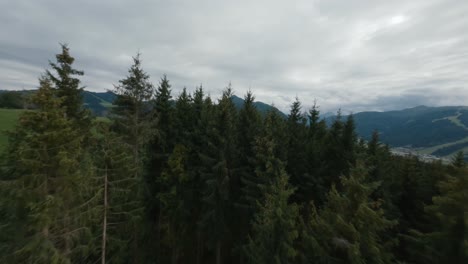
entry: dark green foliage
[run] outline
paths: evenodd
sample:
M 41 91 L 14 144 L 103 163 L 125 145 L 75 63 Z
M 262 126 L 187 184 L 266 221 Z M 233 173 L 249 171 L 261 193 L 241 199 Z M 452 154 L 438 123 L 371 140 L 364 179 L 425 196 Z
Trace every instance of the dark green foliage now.
M 89 114 L 83 107 L 83 102 L 82 97 L 83 87 L 80 87 L 80 80 L 73 76 L 81 76 L 85 73 L 82 71 L 74 69 L 72 65 L 75 59 L 70 55 L 68 46 L 61 44 L 62 53 L 56 55 L 56 63 L 50 61 L 49 63 L 55 73 L 48 70 L 46 72 L 47 76 L 54 85 L 54 87 L 57 91 L 57 96 L 63 99 L 60 105 L 66 109 L 67 117 L 78 123 L 83 127 L 89 127 Z
M 275 156 L 276 150 L 278 145 L 274 136 L 272 127 L 274 120 L 268 117 L 265 121 L 266 129 L 258 136 L 252 144 L 253 146 L 253 156 L 251 162 L 253 167 L 252 174 L 243 179 L 244 186 L 243 191 L 243 198 L 245 201 L 245 206 L 252 211 L 257 209 L 259 201 L 263 201 L 265 194 L 265 188 L 273 183 L 285 170 L 283 162 Z
M 96 246 L 100 251 L 98 255 L 113 263 L 130 263 L 136 254 L 132 245 L 137 242 L 133 233 L 135 229 L 140 223 L 140 219 L 142 207 L 141 202 L 141 179 L 134 177 L 135 173 L 139 168 L 133 163 L 132 151 L 131 147 L 123 141 L 123 137 L 111 131 L 111 124 L 104 122 L 96 122 L 95 127 L 97 133 L 95 137 L 96 146 L 92 152 L 96 158 L 94 160 L 94 173 L 92 191 L 95 196 L 98 203 L 97 207 L 93 210 L 96 221 L 95 225 L 100 227 L 95 229 Z
M 324 156 L 326 161 L 324 173 L 328 176 L 323 180 L 328 189 L 332 184 L 336 184 L 339 189 L 340 183 L 339 178 L 344 175 L 348 174 L 350 166 L 352 166 L 354 161 L 354 155 L 357 154 L 353 152 L 354 145 L 356 144 L 356 137 L 354 134 L 353 125 L 354 127 L 352 115 L 345 123 L 342 119 L 341 110 L 339 110 L 336 117 L 331 126 L 325 138 L 326 142 L 324 148 Z
M 306 120 L 303 113 L 301 103 L 297 97 L 296 100 L 292 103 L 289 115 L 287 121 L 287 132 L 288 136 L 287 145 L 287 159 L 286 168 L 290 175 L 292 185 L 296 186 L 300 186 L 307 171 L 307 158 L 306 154 L 302 149 L 307 137 Z M 300 188 L 297 194 L 300 197 L 304 197 L 307 191 Z
M 327 127 L 325 121 L 320 119 L 320 112 L 317 105 L 314 103 L 307 116 L 309 125 L 307 133 L 307 139 L 305 149 L 307 160 L 307 171 L 303 176 L 301 183 L 298 187 L 302 194 L 302 199 L 307 203 L 313 200 L 318 204 L 320 204 L 324 201 L 326 190 L 325 183 L 327 175 L 325 173 L 325 163 L 322 157 L 323 157 L 325 149 L 325 141 L 327 133 Z
M 274 157 L 274 144 L 270 137 L 262 137 L 257 140 L 256 146 L 257 162 L 259 166 L 256 170 L 259 192 L 263 195 L 256 200 L 258 208 L 252 226 L 252 234 L 246 247 L 247 263 L 293 263 L 297 253 L 294 243 L 298 236 L 298 229 L 297 225 L 299 214 L 297 204 L 289 204 L 289 200 L 294 191 L 288 183 L 288 177 L 281 161 Z
M 464 155 L 463 151 L 459 151 L 452 159 L 452 165 L 458 168 L 461 168 L 465 167 L 465 163 L 466 165 L 464 158 L 465 155 Z
M 149 234 L 144 231 L 146 227 L 147 222 L 143 220 L 144 213 L 146 208 L 144 207 L 150 197 L 155 195 L 147 191 L 148 174 L 145 170 L 148 160 L 148 144 L 156 133 L 155 128 L 155 114 L 148 105 L 148 101 L 153 98 L 154 92 L 154 87 L 149 80 L 149 76 L 145 73 L 141 66 L 139 53 L 133 60 L 133 64 L 129 69 L 127 77 L 119 81 L 119 85 L 115 87 L 115 92 L 117 96 L 114 102 L 114 106 L 111 117 L 114 132 L 121 136 L 123 144 L 127 145 L 127 152 L 131 157 L 129 165 L 132 169 L 131 175 L 126 176 L 136 184 L 132 186 L 133 200 L 131 209 L 124 210 L 121 214 L 127 214 L 132 220 L 133 233 L 126 240 L 132 242 L 129 251 L 133 253 L 128 257 L 133 259 L 134 262 L 141 262 L 145 255 L 152 255 L 152 252 L 145 251 L 144 242 L 144 237 Z
M 212 246 L 213 246 L 216 258 L 216 263 L 221 263 L 222 249 L 228 235 L 229 215 L 235 196 L 241 191 L 233 192 L 239 183 L 239 178 L 234 174 L 235 162 L 235 125 L 237 113 L 234 105 L 231 100 L 232 90 L 230 86 L 224 90 L 221 100 L 212 113 L 212 119 L 207 128 L 207 136 L 205 149 L 201 151 L 200 156 L 204 168 L 201 175 L 204 183 L 203 192 L 203 199 L 204 205 L 201 225 L 206 230 Z
M 189 252 L 190 242 L 186 240 L 187 236 L 190 232 L 192 215 L 191 210 L 192 200 L 194 199 L 192 186 L 194 182 L 186 168 L 187 166 L 188 150 L 182 145 L 176 145 L 173 152 L 168 160 L 167 168 L 162 174 L 160 179 L 162 190 L 159 194 L 159 198 L 161 202 L 161 210 L 163 217 L 162 221 L 165 225 L 160 227 L 164 231 L 165 242 L 168 247 L 172 249 L 171 262 L 178 263 L 179 259 L 183 259 L 184 252 Z
M 239 168 L 240 178 L 242 185 L 243 197 L 243 201 L 240 201 L 242 206 L 249 207 L 256 204 L 251 202 L 253 200 L 248 193 L 251 185 L 255 182 L 254 178 L 256 178 L 254 164 L 253 165 L 254 153 L 254 145 L 256 137 L 259 135 L 260 124 L 260 116 L 254 104 L 254 95 L 249 91 L 244 98 L 244 104 L 239 113 L 238 130 L 237 134 L 239 146 L 238 148 L 239 152 Z
M 25 108 L 25 101 L 23 97 L 24 97 L 22 93 L 17 91 L 5 91 L 0 93 L 0 108 L 20 109 Z
M 380 207 L 380 200 L 370 200 L 370 196 L 378 185 L 374 183 L 364 184 L 367 173 L 362 163 L 358 163 L 357 167 L 352 170 L 350 176 L 341 178 L 343 190 L 340 194 L 334 186 L 328 195 L 325 207 L 318 210 L 312 205 L 310 220 L 306 225 L 306 231 L 304 235 L 305 253 L 304 257 L 307 264 L 313 259 L 315 263 L 393 263 L 394 260 L 390 250 L 391 241 L 383 239 L 383 234 L 396 223 L 385 219 L 384 212 Z
M 81 214 L 84 209 L 80 205 L 83 197 L 75 195 L 81 190 L 82 179 L 86 174 L 80 167 L 80 159 L 82 151 L 83 136 L 74 129 L 73 122 L 66 118 L 65 110 L 62 106 L 62 98 L 57 97 L 51 83 L 46 77 L 40 80 L 40 87 L 37 93 L 32 97 L 32 102 L 38 107 L 38 111 L 28 111 L 23 113 L 15 131 L 10 136 L 11 140 L 6 157 L 1 187 L 3 200 L 3 205 L 8 212 L 5 216 L 2 234 L 6 234 L 7 244 L 3 244 L 2 255 L 11 263 L 69 263 L 73 257 L 78 259 L 81 253 L 77 238 L 87 228 L 80 226 Z
M 410 239 L 415 244 L 412 248 L 417 259 L 417 263 L 464 263 L 468 261 L 468 228 L 467 214 L 468 210 L 467 206 L 468 180 L 466 168 L 456 168 L 452 175 L 448 176 L 439 183 L 440 194 L 433 197 L 433 204 L 426 206 L 425 210 L 431 217 L 432 223 L 430 231 L 412 230 Z
M 433 198 L 434 204 L 426 207 L 426 210 L 435 217 L 437 225 L 435 231 L 426 235 L 426 239 L 429 249 L 427 255 L 435 257 L 431 261 L 435 263 L 464 263 L 468 262 L 468 187 L 468 171 L 464 168 L 459 168 L 454 176 L 449 176 L 439 184 L 441 193 L 440 195 Z

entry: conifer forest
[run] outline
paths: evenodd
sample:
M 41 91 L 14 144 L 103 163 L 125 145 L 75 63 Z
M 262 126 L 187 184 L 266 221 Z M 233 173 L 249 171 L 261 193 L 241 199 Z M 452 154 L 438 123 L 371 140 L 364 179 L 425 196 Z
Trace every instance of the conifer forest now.
M 106 117 L 96 117 L 83 106 L 81 76 L 86 73 L 76 68 L 68 46 L 63 46 L 38 81 L 38 90 L 28 98 L 32 109 L 22 112 L 16 127 L 7 132 L 9 140 L 0 161 L 0 263 L 90 263 L 136 263 L 252 264 L 315 263 L 331 264 L 426 263 L 468 263 L 468 171 L 461 152 L 449 165 L 440 161 L 424 162 L 413 156 L 404 157 L 392 155 L 388 146 L 379 142 L 379 132 L 375 131 L 371 140 L 365 141 L 357 136 L 353 116 L 338 115 L 330 124 L 321 116 L 319 104 L 305 110 L 299 97 L 292 103 L 287 118 L 274 110 L 264 113 L 256 110 L 254 90 L 245 93 L 243 106 L 237 110 L 231 99 L 236 88 L 228 84 L 219 98 L 212 98 L 201 85 L 192 91 L 185 89 L 174 95 L 169 78 L 151 79 L 142 66 L 142 56 L 136 54 L 126 76 L 116 80 L 113 91 L 117 96 Z

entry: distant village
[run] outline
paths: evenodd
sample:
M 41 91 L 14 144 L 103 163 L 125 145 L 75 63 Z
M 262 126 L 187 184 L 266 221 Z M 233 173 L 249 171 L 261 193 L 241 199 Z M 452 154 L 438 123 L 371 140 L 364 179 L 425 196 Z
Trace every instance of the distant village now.
M 442 163 L 446 164 L 450 163 L 450 159 L 446 158 L 439 157 L 432 155 L 428 154 L 424 154 L 417 152 L 417 150 L 409 148 L 403 147 L 398 147 L 394 148 L 391 148 L 390 152 L 394 155 L 407 157 L 414 156 L 418 157 L 421 161 L 428 162 L 438 161 L 442 161 Z

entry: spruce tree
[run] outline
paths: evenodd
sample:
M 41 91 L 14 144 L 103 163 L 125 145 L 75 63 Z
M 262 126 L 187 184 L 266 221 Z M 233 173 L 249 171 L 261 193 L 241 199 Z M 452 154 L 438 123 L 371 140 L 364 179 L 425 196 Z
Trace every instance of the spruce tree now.
M 426 261 L 434 263 L 468 263 L 468 170 L 462 167 L 452 176 L 447 176 L 446 180 L 439 183 L 441 194 L 432 198 L 434 205 L 430 205 L 425 208 L 428 213 L 436 219 L 435 227 L 435 231 L 424 235 L 424 241 L 426 241 L 426 250 L 423 255 L 427 257 Z
M 192 241 L 187 239 L 190 232 L 192 212 L 191 204 L 194 197 L 193 187 L 194 182 L 187 170 L 188 149 L 182 145 L 177 144 L 169 158 L 167 167 L 161 176 L 161 186 L 164 187 L 158 196 L 161 201 L 161 207 L 163 219 L 163 227 L 166 242 L 172 251 L 171 260 L 172 263 L 179 263 L 184 256 L 184 253 L 188 253 Z
M 140 53 L 133 60 L 133 64 L 128 71 L 128 76 L 119 81 L 119 85 L 115 86 L 115 92 L 117 96 L 113 104 L 111 116 L 114 130 L 117 134 L 122 136 L 122 140 L 128 147 L 132 156 L 130 167 L 134 168 L 130 176 L 136 184 L 133 190 L 134 200 L 131 208 L 126 208 L 128 214 L 132 215 L 134 232 L 128 239 L 134 242 L 130 246 L 134 262 L 141 262 L 144 254 L 150 255 L 154 253 L 145 249 L 143 242 L 143 237 L 152 232 L 142 232 L 148 222 L 143 221 L 144 209 L 145 202 L 156 194 L 148 192 L 144 183 L 149 182 L 148 177 L 144 170 L 147 165 L 148 159 L 148 144 L 155 134 L 156 113 L 150 108 L 150 101 L 154 95 L 154 87 L 149 79 L 149 75 L 141 68 Z
M 83 210 L 81 193 L 84 173 L 80 165 L 82 135 L 76 130 L 72 121 L 67 118 L 66 109 L 62 106 L 64 99 L 57 96 L 50 80 L 45 77 L 40 79 L 40 87 L 32 98 L 32 103 L 37 106 L 37 111 L 27 111 L 22 114 L 15 130 L 10 136 L 11 141 L 5 163 L 6 173 L 7 177 L 2 179 L 2 192 L 7 198 L 1 201 L 10 201 L 3 206 L 14 209 L 2 227 L 3 234 L 13 235 L 9 238 L 7 254 L 3 256 L 8 263 L 70 263 L 72 259 L 80 259 L 79 237 L 87 230 L 87 226 L 81 226 Z
M 275 154 L 279 144 L 276 140 L 274 133 L 276 126 L 275 120 L 272 116 L 273 112 L 268 113 L 264 123 L 264 128 L 255 139 L 253 143 L 252 153 L 254 156 L 251 160 L 252 171 L 248 176 L 243 178 L 243 205 L 249 210 L 251 214 L 255 213 L 258 207 L 257 203 L 263 199 L 265 186 L 270 185 L 272 180 L 284 169 L 284 164 L 280 159 L 276 158 Z
M 303 254 L 303 263 L 309 263 L 313 261 L 317 263 L 395 263 L 391 251 L 392 241 L 384 241 L 382 235 L 396 223 L 386 219 L 383 211 L 380 207 L 382 201 L 369 199 L 372 192 L 377 187 L 377 183 L 364 183 L 367 173 L 361 162 L 351 172 L 350 177 L 341 177 L 343 192 L 339 193 L 335 187 L 329 192 L 327 202 L 323 209 L 318 210 L 312 205 L 310 220 L 306 225 L 306 232 L 303 238 L 305 247 Z
M 80 127 L 84 129 L 89 128 L 90 124 L 89 111 L 83 108 L 83 102 L 82 97 L 83 87 L 80 86 L 80 81 L 77 77 L 84 75 L 84 72 L 73 68 L 73 64 L 75 60 L 70 54 L 69 47 L 65 44 L 61 44 L 62 53 L 56 55 L 56 62 L 48 62 L 54 72 L 47 70 L 46 72 L 48 79 L 52 81 L 53 86 L 57 91 L 56 95 L 62 99 L 61 106 L 65 108 L 67 117 L 75 122 Z
M 232 186 L 237 183 L 234 173 L 235 163 L 235 146 L 234 142 L 236 114 L 236 110 L 234 105 L 231 100 L 232 94 L 232 90 L 229 86 L 223 93 L 222 97 L 214 110 L 210 120 L 206 120 L 208 123 L 206 137 L 206 145 L 200 156 L 204 168 L 201 173 L 202 179 L 204 181 L 203 192 L 204 210 L 202 219 L 200 223 L 209 236 L 211 245 L 214 247 L 216 262 L 218 264 L 222 262 L 223 248 L 229 234 L 230 214 L 233 203 L 233 197 Z
M 307 162 L 307 170 L 304 174 L 301 183 L 298 187 L 301 195 L 301 200 L 306 204 L 313 200 L 318 204 L 323 203 L 325 194 L 327 189 L 324 183 L 326 175 L 324 173 L 325 166 L 323 158 L 325 138 L 327 131 L 325 120 L 320 120 L 320 114 L 319 107 L 314 103 L 313 107 L 309 110 L 308 117 L 309 124 L 305 146 Z
M 463 151 L 460 151 L 456 153 L 456 154 L 452 159 L 452 165 L 457 168 L 462 168 L 464 167 L 466 163 L 465 162 L 464 155 Z
M 260 131 L 261 121 L 260 115 L 254 104 L 254 96 L 249 90 L 244 98 L 244 103 L 239 112 L 239 118 L 237 126 L 237 136 L 236 134 L 238 145 L 238 167 L 236 171 L 239 175 L 240 179 L 239 188 L 241 191 L 236 203 L 236 211 L 238 220 L 234 227 L 235 228 L 234 232 L 236 235 L 236 246 L 239 250 L 243 244 L 245 244 L 246 235 L 249 230 L 249 225 L 252 219 L 254 210 L 253 211 L 252 205 L 256 205 L 249 200 L 251 199 L 249 192 L 252 184 L 254 184 L 256 176 L 255 173 L 255 167 L 253 163 L 254 159 L 254 147 L 255 139 L 258 135 Z
M 190 144 L 191 136 L 193 132 L 195 125 L 196 119 L 195 119 L 192 107 L 192 98 L 185 87 L 179 95 L 177 99 L 175 104 L 174 115 L 174 135 L 175 139 L 174 141 L 180 144 L 186 145 L 186 146 Z
M 239 118 L 237 126 L 237 136 L 239 159 L 239 172 L 241 175 L 241 179 L 242 181 L 250 176 L 253 172 L 252 159 L 254 158 L 253 147 L 255 142 L 255 138 L 258 136 L 260 129 L 261 122 L 261 118 L 259 113 L 254 104 L 254 100 L 255 98 L 249 90 L 244 98 L 244 103 L 242 107 L 239 112 Z
M 324 173 L 327 174 L 327 179 L 325 179 L 325 184 L 329 189 L 334 183 L 339 187 L 340 183 L 339 178 L 344 175 L 345 170 L 348 165 L 344 156 L 345 152 L 342 140 L 343 136 L 344 125 L 342 119 L 341 110 L 339 110 L 327 134 L 326 139 L 325 149 L 324 151 L 325 169 Z
M 302 112 L 302 108 L 301 103 L 296 96 L 296 100 L 292 103 L 287 122 L 288 139 L 287 144 L 287 159 L 286 168 L 291 177 L 291 184 L 297 187 L 302 185 L 303 179 L 307 171 L 306 165 L 307 163 L 307 159 L 306 152 L 303 146 L 306 141 L 306 128 L 305 124 L 306 120 Z M 302 189 L 299 189 L 294 200 L 299 201 L 303 198 L 305 194 Z
M 248 243 L 245 248 L 246 255 L 249 263 L 293 263 L 297 253 L 294 247 L 294 243 L 298 236 L 298 229 L 297 225 L 298 215 L 298 206 L 295 204 L 290 204 L 289 200 L 294 191 L 290 186 L 288 182 L 288 177 L 281 161 L 274 157 L 273 147 L 274 143 L 267 137 L 257 139 L 256 148 L 256 158 L 259 166 L 256 170 L 258 181 L 257 187 L 263 196 L 254 201 L 257 203 L 256 213 L 252 225 L 252 232 Z
M 123 136 L 116 133 L 111 130 L 112 124 L 106 121 L 96 121 L 94 124 L 95 131 L 94 138 L 94 146 L 92 149 L 94 168 L 91 190 L 96 197 L 95 207 L 91 210 L 94 221 L 94 246 L 98 252 L 96 258 L 101 260 L 101 263 L 127 263 L 132 262 L 135 255 L 133 246 L 135 242 L 133 234 L 135 231 L 135 225 L 139 224 L 139 220 L 141 209 L 141 202 L 138 196 L 141 186 L 141 179 L 135 178 L 134 174 L 139 168 L 134 165 L 131 146 L 125 143 Z

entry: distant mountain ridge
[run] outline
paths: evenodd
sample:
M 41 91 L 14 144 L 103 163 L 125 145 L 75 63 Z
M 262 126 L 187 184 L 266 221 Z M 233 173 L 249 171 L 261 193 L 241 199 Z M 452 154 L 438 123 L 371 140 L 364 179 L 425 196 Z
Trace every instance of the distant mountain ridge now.
M 438 107 L 419 106 L 402 110 L 379 112 L 372 111 L 360 112 L 353 115 L 355 120 L 357 134 L 368 141 L 374 130 L 378 130 L 381 141 L 393 147 L 405 147 L 416 151 L 423 154 L 431 154 L 443 157 L 448 157 L 461 150 L 468 154 L 468 106 L 450 106 Z M 83 93 L 84 106 L 91 110 L 98 116 L 105 116 L 108 112 L 117 95 L 112 92 L 94 92 L 85 90 Z M 259 101 L 255 101 L 254 104 L 260 112 L 264 114 L 271 110 L 277 111 L 282 117 L 287 118 L 287 115 L 282 112 L 275 107 Z M 242 98 L 236 96 L 232 96 L 232 101 L 238 110 L 243 106 L 244 102 Z M 28 90 L 24 91 L 16 91 L 22 99 L 34 91 L 33 90 Z M 330 123 L 336 117 L 326 113 L 322 117 Z M 0 90 L 0 95 L 10 91 Z M 20 107 L 24 104 L 18 103 Z
M 280 110 L 273 106 L 260 101 L 254 101 L 254 105 L 260 113 L 265 114 L 269 111 L 271 110 L 275 111 L 285 118 L 287 117 L 287 115 L 280 111 Z M 241 109 L 245 101 L 241 98 L 237 96 L 233 95 L 231 98 L 232 102 L 233 102 L 237 109 Z
M 418 106 L 416 107 L 396 111 L 376 112 L 361 112 L 353 115 L 355 120 L 356 128 L 356 132 L 365 139 L 370 139 L 374 130 L 378 130 L 381 141 L 388 144 L 393 147 L 406 147 L 414 149 L 423 154 L 431 154 L 443 157 L 447 157 L 461 150 L 468 152 L 468 107 L 464 106 L 450 106 L 438 107 Z

